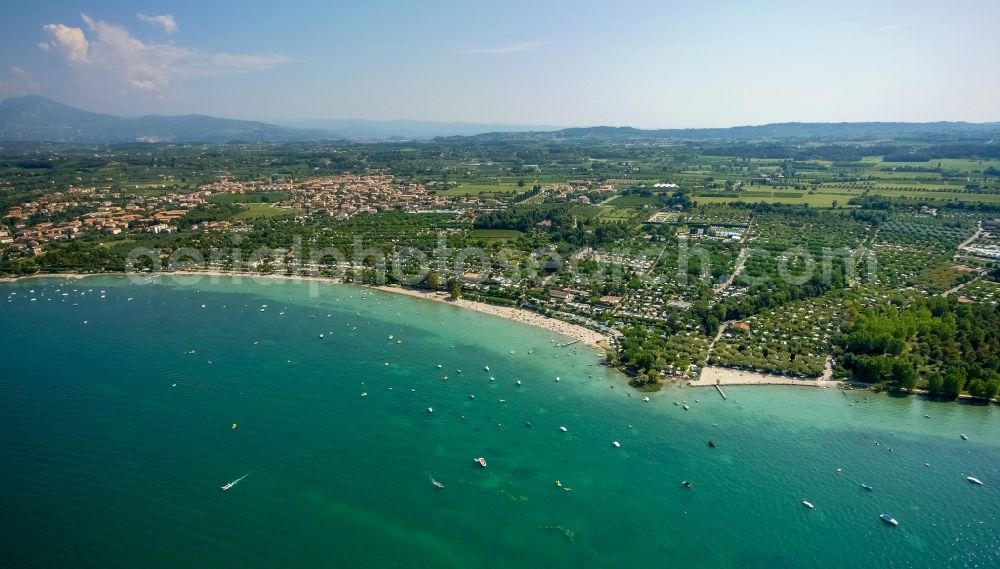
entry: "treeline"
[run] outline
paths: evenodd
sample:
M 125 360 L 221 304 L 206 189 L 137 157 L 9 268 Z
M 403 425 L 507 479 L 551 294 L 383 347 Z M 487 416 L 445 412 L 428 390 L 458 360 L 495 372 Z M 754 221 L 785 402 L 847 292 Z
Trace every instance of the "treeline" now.
M 906 306 L 901 299 L 884 307 L 876 307 L 862 310 L 852 307 L 837 343 L 842 353 L 838 361 L 856 380 L 873 383 L 886 382 L 908 391 L 922 385 L 933 394 L 956 399 L 964 390 L 977 397 L 994 398 L 1000 391 L 1000 306 L 985 304 L 969 304 L 946 298 L 933 297 L 917 300 Z

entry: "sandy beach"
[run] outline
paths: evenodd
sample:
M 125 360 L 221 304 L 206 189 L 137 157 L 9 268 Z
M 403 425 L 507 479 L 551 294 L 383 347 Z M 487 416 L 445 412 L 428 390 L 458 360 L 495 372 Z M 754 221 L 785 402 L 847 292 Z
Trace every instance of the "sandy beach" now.
M 450 296 L 443 296 L 433 292 L 389 286 L 374 286 L 368 288 L 439 302 L 505 318 L 522 323 L 544 328 L 561 334 L 589 346 L 605 349 L 608 344 L 607 336 L 588 328 L 541 315 L 531 311 L 519 308 L 493 305 L 464 299 L 450 300 Z
M 809 379 L 803 379 L 753 372 L 737 370 L 723 367 L 707 366 L 702 369 L 700 377 L 687 383 L 688 386 L 697 387 L 720 385 L 784 385 L 818 387 L 837 387 L 840 382 L 821 378 Z

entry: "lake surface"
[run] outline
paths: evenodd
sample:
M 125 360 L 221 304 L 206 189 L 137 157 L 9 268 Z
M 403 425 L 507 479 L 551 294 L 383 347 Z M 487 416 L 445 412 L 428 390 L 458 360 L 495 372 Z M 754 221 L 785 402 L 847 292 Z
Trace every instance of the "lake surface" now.
M 253 282 L 135 284 L 113 276 L 72 281 L 36 280 L 0 285 L 0 518 L 0 556 L 5 567 L 807 567 L 996 567 L 1000 558 L 1000 411 L 994 407 L 806 388 L 732 387 L 724 401 L 713 388 L 669 388 L 645 401 L 614 372 L 600 366 L 594 352 L 546 331 L 448 305 L 349 287 Z M 901 523 L 891 528 L 878 518 L 890 511 Z M 228 492 L 219 486 L 249 474 Z M 965 476 L 978 476 L 986 485 L 970 485 Z M 487 469 L 472 460 L 485 456 Z

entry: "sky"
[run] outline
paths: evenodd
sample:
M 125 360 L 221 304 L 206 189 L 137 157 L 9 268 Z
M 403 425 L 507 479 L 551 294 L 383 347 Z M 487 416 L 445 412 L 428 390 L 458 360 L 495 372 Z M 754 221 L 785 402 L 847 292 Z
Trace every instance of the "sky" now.
M 407 119 L 571 126 L 613 125 L 646 128 L 718 127 L 777 122 L 1000 120 L 1000 1 L 852 0 L 828 1 L 614 0 L 310 1 L 256 2 L 224 0 L 153 2 L 44 0 L 0 2 L 0 98 L 38 93 L 87 110 L 123 115 L 195 113 L 254 120 L 285 121 L 327 118 Z

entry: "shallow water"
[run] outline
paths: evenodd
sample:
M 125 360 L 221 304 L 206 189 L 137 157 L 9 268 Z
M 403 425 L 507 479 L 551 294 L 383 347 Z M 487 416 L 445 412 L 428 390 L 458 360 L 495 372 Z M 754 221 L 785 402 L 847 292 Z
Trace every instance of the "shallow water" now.
M 0 397 L 0 513 L 7 522 L 0 539 L 5 566 L 151 567 L 288 566 L 554 567 L 995 566 L 1000 558 L 1000 413 L 995 407 L 966 405 L 806 388 L 732 387 L 725 402 L 713 389 L 667 389 L 645 403 L 585 347 L 556 347 L 564 338 L 540 329 L 438 303 L 349 287 L 257 282 L 136 285 L 115 277 L 77 281 L 35 280 L 0 286 L 0 341 L 4 347 Z M 877 516 L 888 510 L 901 522 L 889 528 Z M 219 486 L 249 473 L 246 479 L 225 493 Z M 964 479 L 972 474 L 987 483 L 976 487 Z M 472 462 L 479 455 L 489 460 L 485 470 Z

